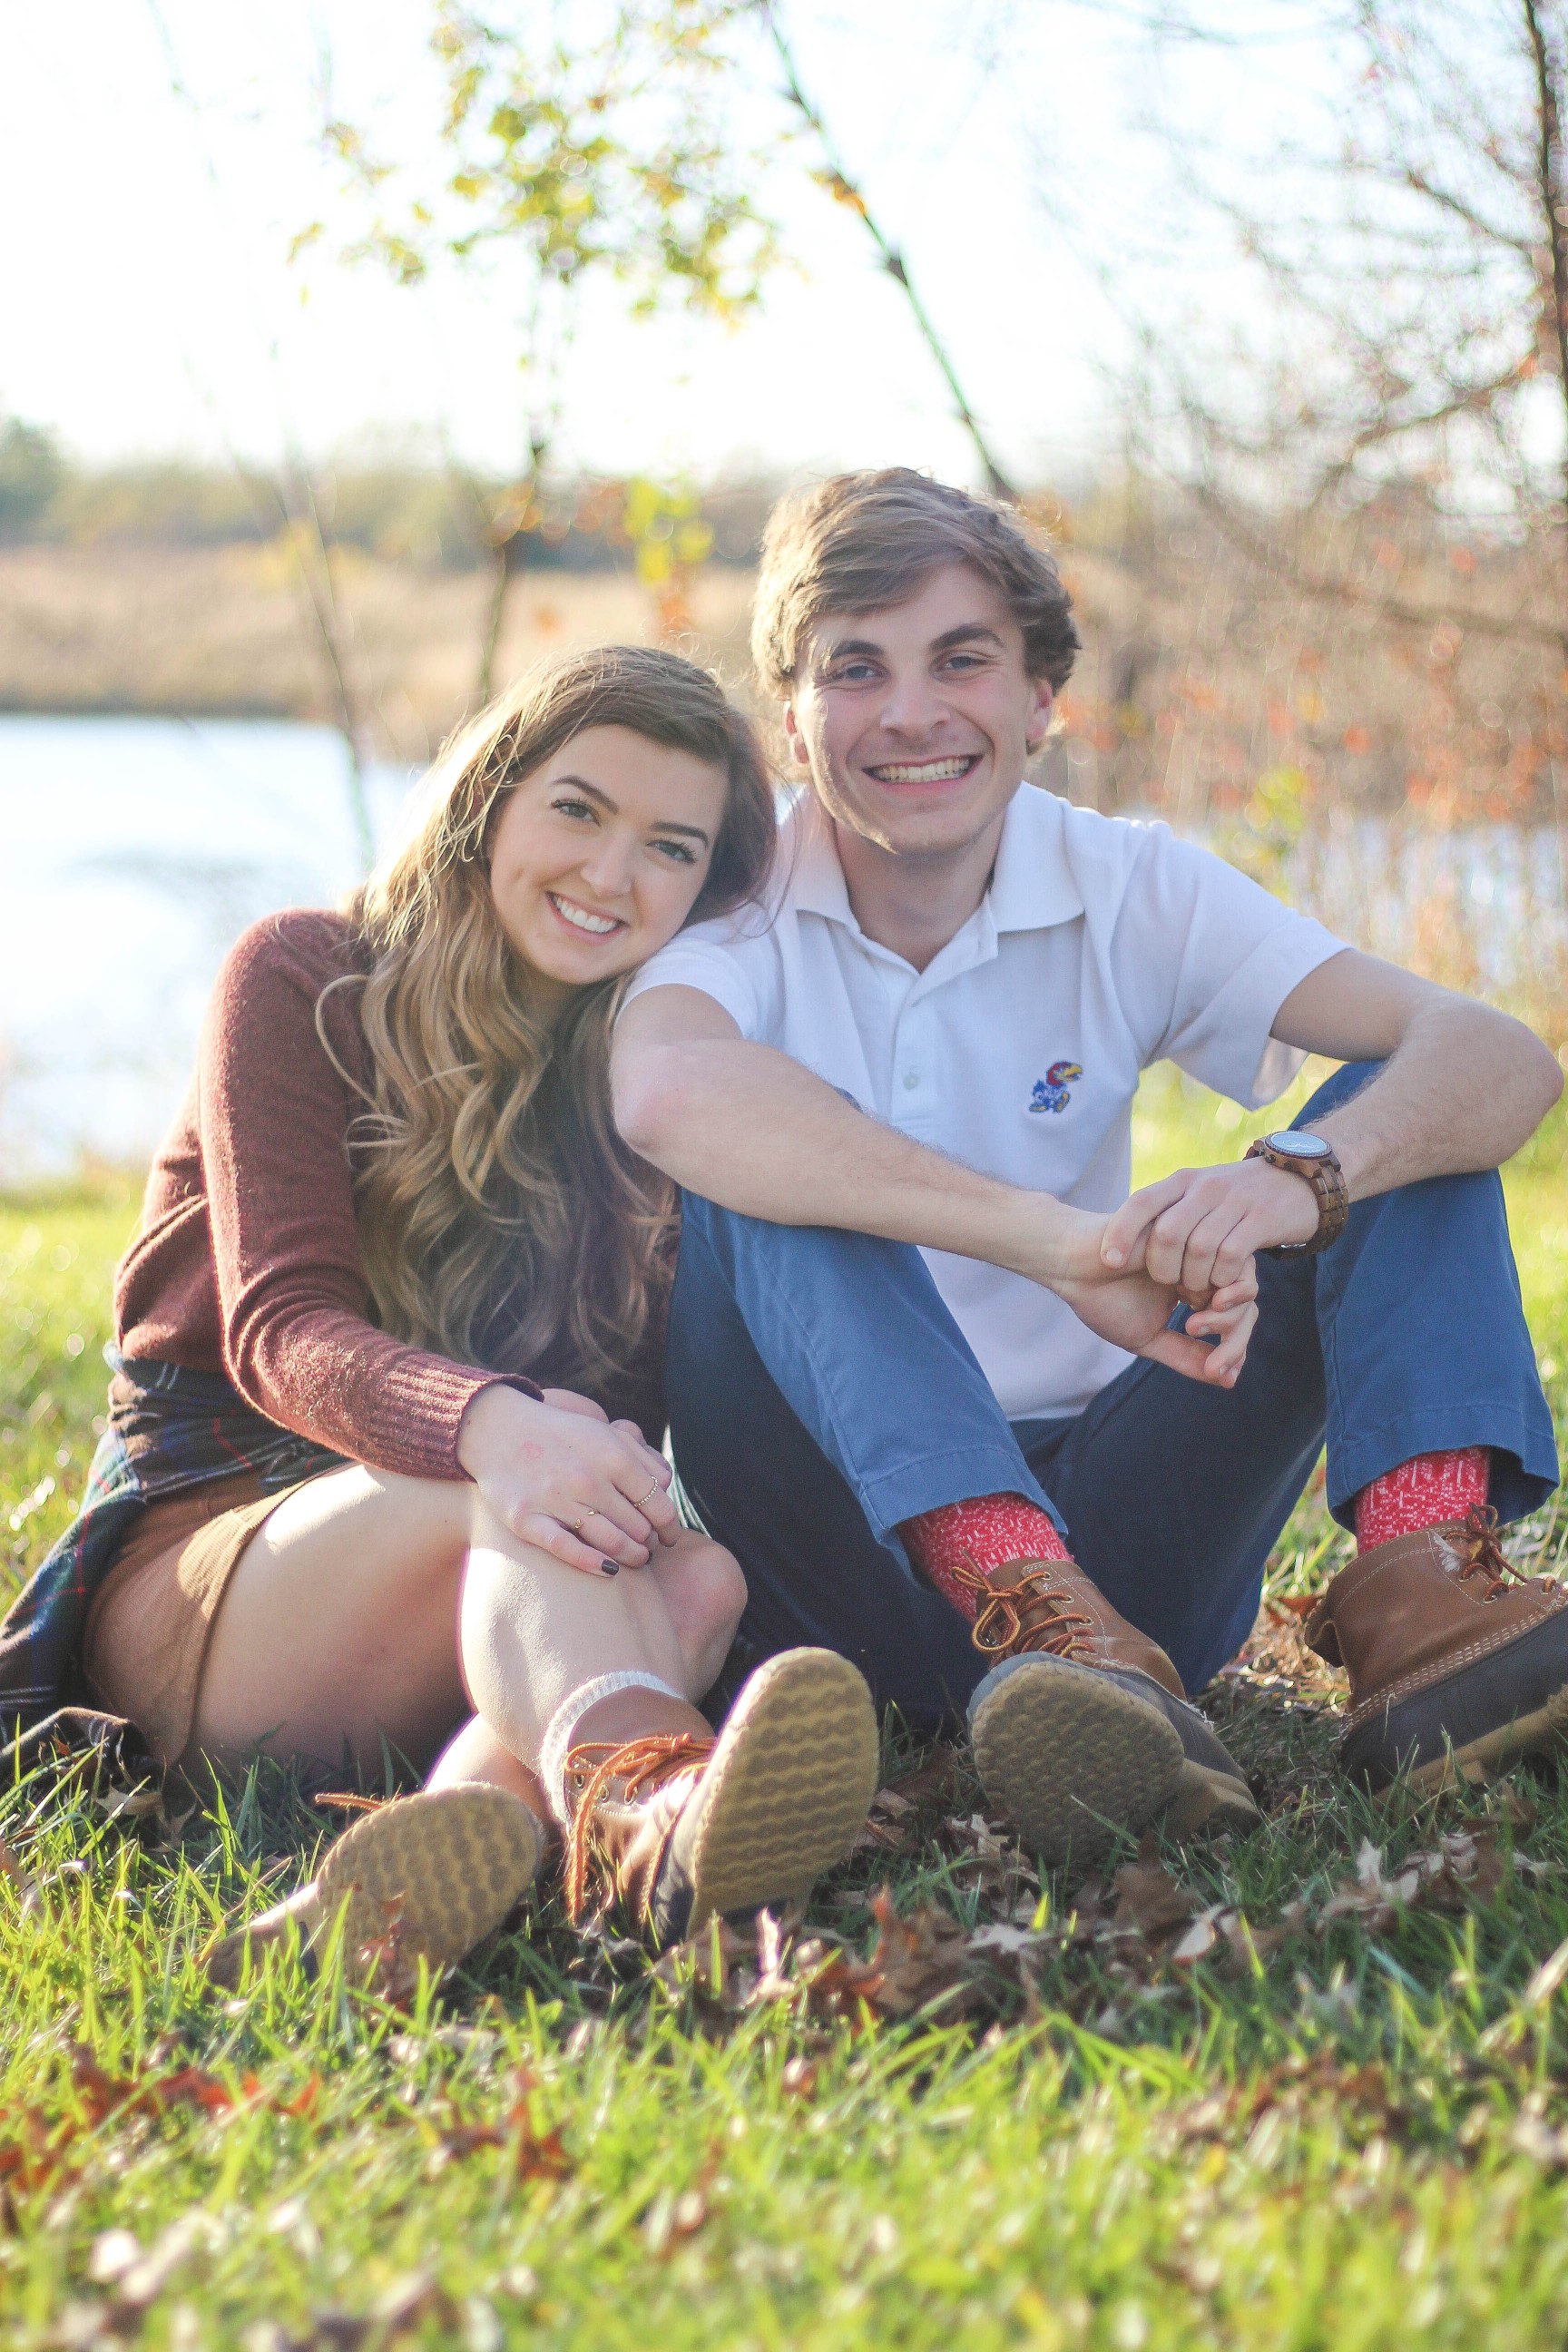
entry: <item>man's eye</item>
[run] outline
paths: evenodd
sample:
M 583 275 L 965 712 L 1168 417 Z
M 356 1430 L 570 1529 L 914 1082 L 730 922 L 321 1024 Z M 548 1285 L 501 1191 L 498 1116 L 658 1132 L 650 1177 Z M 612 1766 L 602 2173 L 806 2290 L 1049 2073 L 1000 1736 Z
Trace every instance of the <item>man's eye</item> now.
M 828 673 L 826 682 L 829 684 L 847 682 L 855 683 L 861 682 L 874 675 L 873 665 L 865 661 L 851 661 L 837 667 Z
M 655 844 L 656 847 L 671 860 L 689 866 L 696 862 L 696 854 L 691 845 L 683 842 L 665 839 Z

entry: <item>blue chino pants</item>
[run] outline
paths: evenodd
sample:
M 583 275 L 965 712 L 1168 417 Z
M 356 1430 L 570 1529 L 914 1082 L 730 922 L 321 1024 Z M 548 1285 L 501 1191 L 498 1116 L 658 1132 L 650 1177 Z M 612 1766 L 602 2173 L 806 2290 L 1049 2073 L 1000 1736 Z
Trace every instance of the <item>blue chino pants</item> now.
M 1258 1259 L 1260 1312 L 1246 1366 L 1233 1390 L 1215 1390 L 1139 1359 L 1075 1416 L 1009 1423 L 915 1248 L 851 1233 L 769 1224 L 687 1195 L 667 1351 L 671 1439 L 681 1482 L 706 1528 L 737 1554 L 751 1589 L 742 1639 L 762 1656 L 801 1643 L 830 1646 L 860 1667 L 877 1696 L 924 1728 L 958 1717 L 984 1665 L 956 1611 L 912 1574 L 895 1529 L 939 1504 L 1013 1490 L 1044 1506 L 1066 1533 L 1075 1558 L 1117 1609 L 1166 1649 L 1190 1691 L 1200 1688 L 1241 1646 L 1255 1619 L 1266 1561 L 1327 1442 L 1329 1507 L 1346 1527 L 1361 1487 L 1415 1454 L 1479 1444 L 1493 1449 L 1491 1497 L 1505 1522 L 1538 1507 L 1559 1478 L 1553 1432 L 1524 1317 L 1500 1179 L 1491 1172 L 1429 1181 L 1356 1203 L 1342 1238 L 1321 1256 Z M 1334 1075 L 1299 1116 L 1303 1127 L 1350 1097 L 1376 1066 L 1350 1065 Z

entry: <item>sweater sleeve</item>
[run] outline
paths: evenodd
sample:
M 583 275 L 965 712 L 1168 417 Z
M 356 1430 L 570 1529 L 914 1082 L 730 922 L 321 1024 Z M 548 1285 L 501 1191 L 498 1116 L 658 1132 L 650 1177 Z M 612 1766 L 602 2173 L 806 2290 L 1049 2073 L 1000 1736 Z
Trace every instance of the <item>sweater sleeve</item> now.
M 453 1480 L 465 1476 L 457 1456 L 458 1424 L 470 1401 L 499 1378 L 393 1339 L 369 1320 L 370 1298 L 360 1256 L 347 1137 L 356 1098 L 321 1043 L 314 1011 L 321 987 L 345 969 L 341 928 L 330 916 L 272 918 L 242 936 L 220 973 L 205 1022 L 198 1063 L 196 1106 L 226 1374 L 244 1398 L 272 1421 L 366 1464 L 404 1475 Z M 537 1397 L 535 1383 L 514 1378 L 505 1382 Z

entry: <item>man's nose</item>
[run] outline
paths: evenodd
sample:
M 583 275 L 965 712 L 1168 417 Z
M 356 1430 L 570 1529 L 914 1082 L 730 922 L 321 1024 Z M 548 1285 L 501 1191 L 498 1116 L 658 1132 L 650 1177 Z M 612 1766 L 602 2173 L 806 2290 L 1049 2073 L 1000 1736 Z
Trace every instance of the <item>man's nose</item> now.
M 909 736 L 927 733 L 946 716 L 946 708 L 924 669 L 919 668 L 897 674 L 889 680 L 879 713 L 880 721 L 888 730 Z

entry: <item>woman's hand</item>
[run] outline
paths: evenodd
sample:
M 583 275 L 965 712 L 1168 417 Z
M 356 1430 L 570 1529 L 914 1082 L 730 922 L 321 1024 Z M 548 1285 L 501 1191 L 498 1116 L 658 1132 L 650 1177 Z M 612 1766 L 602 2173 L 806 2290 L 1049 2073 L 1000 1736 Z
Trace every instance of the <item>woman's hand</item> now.
M 458 1458 L 495 1517 L 517 1537 L 584 1573 L 614 1573 L 620 1566 L 646 1567 L 653 1540 L 672 1544 L 678 1532 L 678 1517 L 668 1496 L 671 1469 L 629 1421 L 612 1424 L 593 1402 L 570 1391 L 548 1391 L 542 1402 L 499 1383 L 481 1391 L 466 1410 L 458 1431 Z

